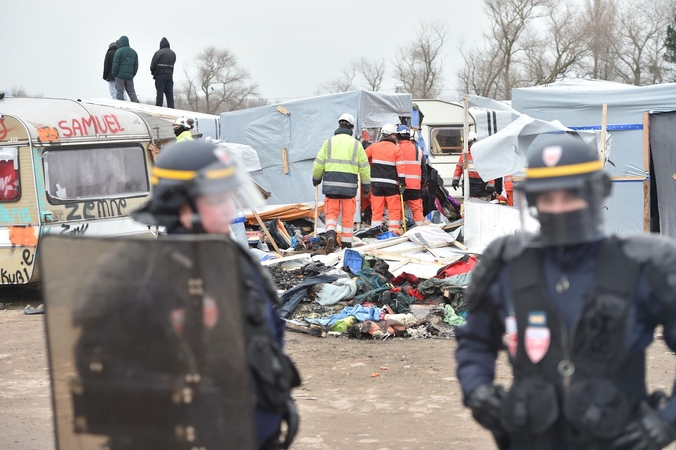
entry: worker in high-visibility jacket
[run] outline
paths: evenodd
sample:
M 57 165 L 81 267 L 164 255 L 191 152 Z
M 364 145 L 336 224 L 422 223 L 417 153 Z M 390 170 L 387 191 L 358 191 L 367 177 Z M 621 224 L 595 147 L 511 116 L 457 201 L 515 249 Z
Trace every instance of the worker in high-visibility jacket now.
M 191 119 L 187 119 L 184 117 L 180 117 L 175 120 L 173 127 L 174 133 L 176 136 L 176 142 L 189 141 L 193 141 L 192 133 L 190 131 L 193 127 L 194 121 Z
M 469 196 L 486 200 L 491 200 L 492 196 L 495 191 L 495 184 L 494 180 L 484 181 L 474 167 L 471 151 L 471 147 L 477 140 L 477 133 L 472 131 L 468 135 L 468 172 L 470 188 Z M 453 180 L 451 186 L 457 191 L 463 172 L 464 155 L 461 155 L 457 163 L 454 174 Z
M 356 209 L 356 198 L 360 176 L 363 192 L 367 194 L 370 190 L 371 180 L 371 172 L 366 154 L 360 142 L 352 136 L 355 124 L 355 120 L 352 114 L 346 113 L 341 115 L 338 122 L 339 128 L 335 131 L 333 136 L 324 142 L 314 161 L 313 168 L 313 185 L 317 186 L 322 183 L 322 192 L 325 196 L 324 207 L 327 235 L 326 251 L 330 253 L 334 250 L 337 238 L 336 232 L 338 217 L 342 214 L 341 247 L 350 249 L 354 232 L 354 217 Z
M 411 138 L 411 131 L 407 126 L 402 124 L 397 127 L 397 137 L 402 154 L 405 177 L 406 183 L 403 195 L 403 199 L 410 209 L 416 225 L 420 225 L 424 221 L 422 196 L 424 195 L 422 189 L 425 184 L 427 176 L 426 165 L 423 150 L 415 145 Z
M 377 224 L 383 221 L 385 207 L 387 207 L 388 215 L 388 229 L 395 234 L 400 234 L 402 214 L 401 199 L 400 195 L 404 193 L 406 184 L 402 151 L 398 146 L 396 137 L 397 127 L 393 123 L 382 126 L 380 141 L 369 146 L 366 150 L 366 154 L 371 162 L 371 183 L 373 187 L 371 200 L 372 212 L 372 223 Z

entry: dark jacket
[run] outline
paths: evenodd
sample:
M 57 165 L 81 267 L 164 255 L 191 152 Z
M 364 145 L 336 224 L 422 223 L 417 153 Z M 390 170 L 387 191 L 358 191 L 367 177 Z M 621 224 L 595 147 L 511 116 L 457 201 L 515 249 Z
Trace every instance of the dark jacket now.
M 543 276 L 539 278 L 546 287 L 540 290 L 555 311 L 549 318 L 564 327 L 566 332 L 552 334 L 565 334 L 572 356 L 584 347 L 574 343 L 577 334 L 601 330 L 618 330 L 625 335 L 623 348 L 628 356 L 638 356 L 644 361 L 643 353 L 652 340 L 655 327 L 662 324 L 664 341 L 671 350 L 676 350 L 676 310 L 673 298 L 673 287 L 668 280 L 676 280 L 673 275 L 673 262 L 676 257 L 676 245 L 661 238 L 649 236 L 638 236 L 629 238 L 606 238 L 602 242 L 557 248 L 540 248 L 540 259 Z M 503 336 L 507 330 L 508 317 L 514 317 L 515 305 L 514 287 L 516 278 L 511 271 L 517 258 L 524 250 L 514 242 L 519 238 L 514 235 L 495 240 L 484 252 L 481 262 L 473 272 L 471 284 L 466 295 L 468 309 L 467 324 L 456 329 L 458 345 L 456 350 L 457 374 L 466 400 L 479 385 L 493 383 L 498 351 L 504 349 Z M 611 239 L 616 239 L 616 245 L 638 268 L 630 290 L 629 311 L 621 328 L 613 328 L 607 319 L 595 328 L 584 324 L 589 314 L 585 309 L 596 296 L 601 248 Z M 643 371 L 637 372 L 619 370 L 615 373 L 625 387 L 636 383 L 644 384 Z M 659 412 L 669 423 L 676 423 L 676 396 L 672 396 Z M 577 369 L 575 376 L 594 374 L 604 379 L 609 379 L 601 371 L 605 360 L 599 359 L 597 373 Z M 599 334 L 596 338 L 587 340 L 589 349 L 596 350 L 604 347 Z M 517 356 L 523 357 L 522 336 L 519 330 L 515 339 L 519 347 L 511 347 Z M 539 448 L 593 448 L 589 447 L 566 446 L 567 442 L 561 442 L 561 447 L 543 446 Z M 562 279 L 568 280 L 568 287 L 561 291 L 558 286 Z M 525 324 L 516 317 L 519 328 L 532 325 L 529 318 Z M 530 332 L 526 327 L 524 335 L 527 340 Z M 549 345 L 545 350 L 546 354 L 553 349 Z M 636 390 L 645 395 L 645 389 Z M 573 414 L 565 420 L 575 419 Z M 612 308 L 614 313 L 622 308 Z
M 113 59 L 117 49 L 118 49 L 117 42 L 114 42 L 110 44 L 105 56 L 104 63 L 103 75 L 103 79 L 107 81 L 114 81 L 115 77 L 112 75 L 112 71 Z
M 129 40 L 127 36 L 122 36 L 117 42 L 118 48 L 114 55 L 112 69 L 112 73 L 115 78 L 120 78 L 124 80 L 132 80 L 136 74 L 138 69 L 138 58 L 137 54 L 129 45 Z
M 160 49 L 154 55 L 151 62 L 150 69 L 154 79 L 172 79 L 176 57 L 175 52 L 170 49 L 169 41 L 164 36 L 160 43 Z

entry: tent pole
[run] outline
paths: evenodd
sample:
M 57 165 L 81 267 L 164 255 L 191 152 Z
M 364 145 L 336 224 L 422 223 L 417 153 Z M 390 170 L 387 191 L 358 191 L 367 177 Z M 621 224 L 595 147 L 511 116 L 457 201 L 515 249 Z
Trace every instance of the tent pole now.
M 603 164 L 605 170 L 606 154 L 606 150 L 607 128 L 607 105 L 608 104 L 604 103 L 602 109 L 602 116 L 601 139 L 601 160 Z
M 469 160 L 468 150 L 469 120 L 468 98 L 464 96 L 464 114 L 463 137 L 463 148 L 462 152 L 463 158 L 463 188 L 464 192 L 463 199 L 463 206 L 466 213 L 466 207 L 465 203 L 468 201 L 469 195 L 468 158 Z

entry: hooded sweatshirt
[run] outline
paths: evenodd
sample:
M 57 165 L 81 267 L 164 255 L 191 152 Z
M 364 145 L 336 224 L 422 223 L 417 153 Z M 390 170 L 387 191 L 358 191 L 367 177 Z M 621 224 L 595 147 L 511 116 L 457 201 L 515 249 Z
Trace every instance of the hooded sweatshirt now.
M 138 69 L 138 58 L 137 54 L 129 45 L 129 40 L 127 36 L 121 36 L 117 42 L 118 48 L 113 59 L 112 73 L 115 78 L 119 78 L 125 80 L 132 80 L 136 74 Z
M 103 79 L 107 81 L 114 81 L 114 76 L 112 75 L 112 71 L 113 59 L 117 49 L 117 41 L 110 44 L 105 56 L 104 63 L 103 75 Z
M 169 41 L 164 36 L 160 43 L 160 48 L 154 55 L 151 62 L 150 69 L 154 79 L 172 79 L 176 57 L 175 52 L 170 49 Z

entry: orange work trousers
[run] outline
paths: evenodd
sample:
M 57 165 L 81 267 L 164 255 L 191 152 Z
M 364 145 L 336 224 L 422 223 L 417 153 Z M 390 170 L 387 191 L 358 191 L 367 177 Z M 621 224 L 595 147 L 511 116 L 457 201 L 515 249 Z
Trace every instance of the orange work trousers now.
M 423 203 L 422 199 L 416 199 L 414 200 L 406 200 L 406 203 L 411 211 L 415 225 L 421 225 L 424 219 L 423 210 Z
M 326 231 L 337 230 L 337 224 L 338 218 L 342 212 L 341 228 L 342 226 L 341 238 L 341 242 L 350 244 L 353 240 L 354 230 L 354 217 L 356 209 L 356 198 L 340 199 L 333 199 L 326 197 L 324 201 L 324 206 L 326 225 Z
M 388 230 L 397 233 L 400 231 L 400 222 L 402 217 L 401 200 L 400 195 L 384 196 L 379 196 L 373 195 L 371 199 L 372 213 L 372 224 L 377 224 L 382 222 L 385 206 L 387 207 L 388 215 Z

